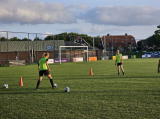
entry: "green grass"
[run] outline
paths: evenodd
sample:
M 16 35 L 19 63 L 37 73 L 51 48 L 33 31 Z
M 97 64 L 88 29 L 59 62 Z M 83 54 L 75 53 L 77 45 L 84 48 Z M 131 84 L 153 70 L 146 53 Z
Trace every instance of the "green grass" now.
M 111 60 L 104 61 L 76 63 L 63 63 L 62 65 L 56 64 L 50 65 L 51 70 L 51 74 L 53 78 L 54 82 L 58 84 L 58 88 L 52 89 L 48 78 L 44 77 L 40 85 L 40 90 L 36 91 L 35 89 L 38 78 L 38 70 L 37 65 L 31 65 L 15 67 L 0 67 L 0 119 L 5 119 L 9 118 L 16 119 L 29 119 L 34 118 L 45 119 L 43 118 L 52 119 L 62 119 L 66 118 L 71 119 L 87 119 L 109 118 L 116 119 L 114 118 L 137 119 L 145 119 L 143 118 L 153 119 L 160 118 L 160 74 L 157 73 L 157 69 L 158 59 L 132 59 L 124 60 L 124 65 L 125 75 L 117 75 L 117 68 L 114 64 L 115 62 Z M 20 76 L 22 76 L 24 87 L 17 86 L 19 85 Z M 68 93 L 64 92 L 64 87 L 70 87 L 70 92 Z M 7 89 L 1 88 L 6 82 L 10 87 Z M 92 68 L 94 76 L 90 76 L 90 68 Z

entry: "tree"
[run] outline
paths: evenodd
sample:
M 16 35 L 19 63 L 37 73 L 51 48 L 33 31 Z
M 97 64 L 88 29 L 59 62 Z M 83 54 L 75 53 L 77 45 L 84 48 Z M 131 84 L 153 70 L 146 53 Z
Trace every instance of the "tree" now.
M 43 40 L 38 37 L 36 37 L 35 36 L 34 41 L 41 41 Z
M 7 38 L 3 37 L 1 37 L 0 40 L 3 41 L 7 41 Z
M 88 34 L 80 34 L 72 32 L 70 33 L 65 32 L 60 34 L 54 35 L 54 40 L 58 40 L 71 41 L 75 40 L 77 37 L 78 36 L 79 36 L 83 39 L 91 46 L 93 46 L 93 37 L 91 36 L 86 35 Z M 95 47 L 99 47 L 101 37 L 99 35 L 95 37 L 94 36 L 95 43 Z M 46 37 L 45 36 L 44 40 L 53 40 L 53 35 L 50 35 Z
M 65 33 L 58 34 L 54 36 L 54 40 L 58 40 L 71 41 L 75 40 L 77 36 L 81 36 L 88 44 L 92 46 L 93 44 L 93 37 L 89 36 L 86 34 L 81 34 L 70 32 L 72 33 L 63 32 Z M 53 40 L 53 35 L 50 35 L 46 37 L 45 36 L 44 40 Z M 95 46 L 97 47 L 99 44 L 99 40 L 100 36 L 97 37 L 99 38 L 95 38 Z
M 153 50 L 157 50 L 160 46 L 160 30 L 157 30 L 153 33 L 156 33 L 146 39 L 148 43 L 149 48 L 150 47 L 153 47 Z M 160 24 L 159 26 L 156 27 L 159 28 L 160 28 Z
M 10 38 L 10 41 L 20 41 L 22 40 L 16 37 L 12 37 L 14 38 Z
M 66 33 L 68 32 L 64 32 L 64 33 L 59 34 L 59 39 L 62 40 L 66 41 L 70 41 L 70 36 Z
M 28 39 L 29 38 L 23 38 L 22 41 L 28 41 Z M 29 39 L 30 42 L 32 40 L 30 39 Z
M 149 37 L 146 39 L 148 43 L 149 48 L 150 47 L 153 47 L 154 50 L 156 48 L 159 47 L 159 44 L 156 40 L 156 35 L 154 33 L 153 35 Z
M 70 32 L 72 33 L 68 33 L 68 37 L 69 35 L 71 37 L 71 41 L 75 40 L 77 36 L 80 36 L 78 35 L 80 34 L 76 33 Z
M 141 50 L 142 48 L 142 41 L 138 41 L 137 44 L 138 48 L 137 46 L 137 50 Z
M 101 37 L 99 35 L 95 37 L 95 47 L 99 48 L 99 44 L 100 44 Z
M 83 39 L 91 46 L 93 46 L 93 38 L 90 36 L 83 36 Z
M 156 38 L 156 43 L 158 49 L 160 45 L 160 30 L 156 30 L 155 32 Z M 160 28 L 160 24 L 159 26 L 156 27 L 159 28 Z
M 50 36 L 45 37 L 44 40 L 53 40 L 53 35 L 48 35 Z

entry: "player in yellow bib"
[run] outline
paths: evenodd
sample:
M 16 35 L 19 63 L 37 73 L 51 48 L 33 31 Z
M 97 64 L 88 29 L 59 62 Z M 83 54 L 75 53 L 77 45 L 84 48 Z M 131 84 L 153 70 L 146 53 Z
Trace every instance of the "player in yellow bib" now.
M 120 75 L 120 67 L 124 76 L 123 62 L 122 54 L 119 53 L 119 50 L 117 50 L 116 60 L 115 63 L 115 67 L 117 63 L 118 71 L 118 75 Z
M 51 85 L 54 90 L 55 87 L 54 86 L 52 77 L 50 73 L 49 74 L 50 70 L 50 67 L 49 69 L 48 63 L 49 53 L 44 53 L 43 56 L 44 57 L 40 59 L 38 65 L 39 76 L 39 80 L 37 82 L 36 90 L 39 90 L 39 86 L 41 81 L 42 81 L 43 75 L 47 76 L 50 80 Z

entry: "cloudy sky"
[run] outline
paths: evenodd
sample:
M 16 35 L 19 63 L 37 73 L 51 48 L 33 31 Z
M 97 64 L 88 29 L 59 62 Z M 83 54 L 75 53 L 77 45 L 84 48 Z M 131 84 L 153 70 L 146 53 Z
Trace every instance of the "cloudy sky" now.
M 0 0 L 0 31 L 28 32 L 31 33 L 47 33 L 56 34 L 64 32 L 76 32 L 82 34 L 87 34 L 93 36 L 110 34 L 111 35 L 123 35 L 126 33 L 134 36 L 137 40 L 146 38 L 154 34 L 154 31 L 157 30 L 157 26 L 160 25 L 160 0 Z M 9 37 L 17 36 L 28 37 L 21 34 L 10 34 Z M 3 33 L 1 33 L 1 36 L 6 35 Z

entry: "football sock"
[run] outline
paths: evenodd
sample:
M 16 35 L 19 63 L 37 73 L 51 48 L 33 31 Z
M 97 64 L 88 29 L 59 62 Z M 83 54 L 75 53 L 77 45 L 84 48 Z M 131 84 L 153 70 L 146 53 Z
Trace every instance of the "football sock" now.
M 39 80 L 38 79 L 36 89 L 38 89 L 41 81 Z
M 52 86 L 52 88 L 54 88 L 53 79 L 50 79 L 50 82 Z

